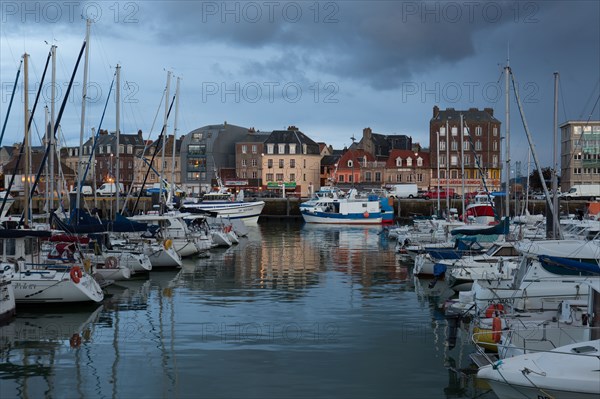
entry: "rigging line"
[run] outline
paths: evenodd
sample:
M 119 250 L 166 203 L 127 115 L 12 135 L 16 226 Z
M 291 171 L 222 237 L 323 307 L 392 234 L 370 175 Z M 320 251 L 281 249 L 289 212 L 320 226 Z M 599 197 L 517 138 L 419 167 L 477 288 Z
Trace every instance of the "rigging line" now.
M 6 43 L 14 63 L 17 65 L 17 59 L 14 55 L 14 53 L 11 46 L 10 47 L 10 42 L 7 37 L 5 31 L 5 29 L 1 29 L 2 33 L 5 37 L 4 43 Z M 7 25 L 5 24 L 3 24 L 3 27 Z
M 564 96 L 564 90 L 562 86 L 562 79 L 558 79 L 559 87 L 559 92 L 561 99 L 563 111 L 564 116 L 563 116 L 565 121 L 567 121 L 567 114 Z
M 54 132 L 50 132 L 55 136 L 60 124 L 62 117 L 73 82 L 76 73 L 80 62 L 83 55 L 84 50 L 87 44 L 85 40 L 84 40 L 78 57 L 66 92 L 57 117 L 55 124 Z M 42 167 L 45 163 L 51 146 L 47 146 L 44 156 L 40 164 L 40 168 L 36 177 L 34 183 L 31 188 L 31 194 L 35 191 L 37 185 L 42 171 Z M 13 173 L 9 187 L 11 187 L 14 181 L 15 174 Z M 19 224 L 23 224 L 24 214 L 23 212 Z M 6 195 L 5 197 L 2 206 L 0 209 L 0 213 L 3 208 L 6 201 Z M 49 62 L 51 54 L 49 52 L 48 60 Z M 32 113 L 31 118 L 34 117 Z M 37 104 L 37 98 L 35 103 Z M 34 109 L 35 111 L 35 104 Z
M 3 140 L 8 120 L 8 119 L 16 91 L 21 71 L 21 68 L 23 64 L 23 63 L 22 59 L 21 62 L 17 71 L 10 100 L 9 102 L 7 111 L 0 136 L 0 147 L 2 144 Z
M 594 87 L 584 105 L 578 119 L 581 120 L 583 119 L 585 111 L 586 110 L 593 97 L 597 89 L 600 84 L 600 78 L 599 78 L 596 83 Z
M 40 95 L 41 95 L 43 82 L 50 62 L 51 56 L 51 52 L 49 52 L 47 58 L 40 86 L 37 93 L 32 110 L 26 128 L 26 132 L 30 130 L 39 99 Z M 6 191 L 9 193 L 14 183 L 15 176 L 23 154 L 25 150 L 25 137 L 22 142 L 17 160 L 13 169 L 13 173 Z M 0 215 L 3 210 L 7 201 L 8 195 L 3 198 L 2 204 L 0 207 Z M 25 209 L 30 205 L 24 204 Z M 25 175 L 30 171 L 25 171 Z M 21 222 L 23 218 L 22 216 Z M 31 196 L 30 199 L 31 202 Z

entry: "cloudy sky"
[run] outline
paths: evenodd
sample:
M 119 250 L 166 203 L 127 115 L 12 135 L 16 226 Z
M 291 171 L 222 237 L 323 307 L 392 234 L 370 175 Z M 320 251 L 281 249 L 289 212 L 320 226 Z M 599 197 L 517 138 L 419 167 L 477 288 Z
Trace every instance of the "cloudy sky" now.
M 141 130 L 155 140 L 163 121 L 162 99 L 168 70 L 182 80 L 177 134 L 184 134 L 200 126 L 224 122 L 266 131 L 295 125 L 316 141 L 326 142 L 340 149 L 350 144 L 352 135 L 359 138 L 366 126 L 381 134 L 405 134 L 429 148 L 428 127 L 434 105 L 459 109 L 493 107 L 498 118 L 504 123 L 504 77 L 501 72 L 510 53 L 510 63 L 539 158 L 545 167 L 552 164 L 553 92 L 553 72 L 560 72 L 559 121 L 600 119 L 600 3 L 596 1 L 423 2 L 379 1 L 291 1 L 222 2 L 166 1 L 137 2 L 1 1 L 1 117 L 4 122 L 17 69 L 23 52 L 31 54 L 30 83 L 30 107 L 40 81 L 50 44 L 58 45 L 57 84 L 61 100 L 86 33 L 84 16 L 91 17 L 90 66 L 85 135 L 98 125 L 117 63 L 122 66 L 122 131 L 131 132 Z M 83 72 L 80 66 L 62 121 L 63 135 L 70 146 L 79 142 Z M 522 173 L 526 173 L 527 145 L 521 117 L 511 93 L 511 160 L 522 162 Z M 23 140 L 23 94 L 20 88 L 2 145 Z M 115 106 L 112 98 L 102 127 L 115 130 Z M 43 124 L 43 108 L 36 110 L 35 142 Z M 42 104 L 50 104 L 50 80 L 45 81 Z M 169 119 L 169 133 L 174 130 L 173 118 Z

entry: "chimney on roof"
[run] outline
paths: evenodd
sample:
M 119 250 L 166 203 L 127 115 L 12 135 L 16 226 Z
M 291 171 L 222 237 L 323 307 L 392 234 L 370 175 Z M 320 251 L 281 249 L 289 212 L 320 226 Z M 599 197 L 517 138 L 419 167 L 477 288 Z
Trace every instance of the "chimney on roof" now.
M 493 116 L 493 108 L 484 108 L 484 112 L 488 113 L 491 116 Z
M 455 109 L 453 108 L 448 108 L 447 106 L 446 111 L 455 111 Z
M 102 135 L 107 135 L 108 133 L 108 131 L 103 129 L 100 129 L 100 130 L 99 134 Z
M 288 126 L 287 130 L 290 131 L 297 131 L 299 130 L 296 126 L 292 125 L 290 126 Z
M 478 108 L 469 108 L 469 112 L 477 112 L 478 110 Z
M 433 118 L 436 118 L 439 114 L 439 108 L 437 105 L 433 107 Z

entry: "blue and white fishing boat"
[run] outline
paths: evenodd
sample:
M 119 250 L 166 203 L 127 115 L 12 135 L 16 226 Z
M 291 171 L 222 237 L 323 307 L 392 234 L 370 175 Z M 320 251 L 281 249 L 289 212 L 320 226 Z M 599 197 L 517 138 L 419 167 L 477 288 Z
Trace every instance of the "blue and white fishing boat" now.
M 340 198 L 331 198 L 327 197 L 322 200 L 316 201 L 312 205 L 302 207 L 300 211 L 303 218 L 306 223 L 336 224 L 382 224 L 382 214 L 378 196 L 374 195 L 370 195 L 365 198 L 360 198 L 356 196 L 356 190 L 352 188 L 346 197 Z

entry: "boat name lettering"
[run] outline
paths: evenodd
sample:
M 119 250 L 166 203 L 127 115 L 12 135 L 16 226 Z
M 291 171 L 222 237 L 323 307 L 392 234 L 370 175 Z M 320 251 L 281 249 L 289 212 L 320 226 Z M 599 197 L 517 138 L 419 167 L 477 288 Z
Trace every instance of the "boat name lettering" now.
M 500 299 L 488 300 L 488 304 L 503 303 L 511 304 L 514 303 L 514 298 L 498 298 Z
M 14 288 L 19 289 L 36 289 L 37 285 L 36 284 L 19 282 L 13 282 Z

